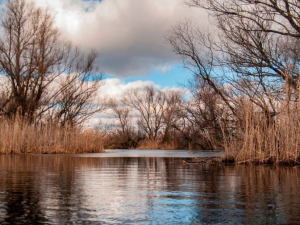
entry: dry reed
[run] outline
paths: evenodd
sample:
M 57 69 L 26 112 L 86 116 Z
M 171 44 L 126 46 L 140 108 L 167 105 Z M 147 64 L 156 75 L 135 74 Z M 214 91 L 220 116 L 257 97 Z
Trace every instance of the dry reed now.
M 160 141 L 156 140 L 152 140 L 146 139 L 142 141 L 141 141 L 138 146 L 137 149 L 160 149 Z
M 178 147 L 172 144 L 168 143 L 163 143 L 160 139 L 154 140 L 144 139 L 146 140 L 141 141 L 138 146 L 137 149 L 160 149 L 169 150 L 178 149 Z
M 58 126 L 57 124 L 36 125 L 23 122 L 17 119 L 13 121 L 4 119 L 0 120 L 0 153 L 4 154 L 17 153 L 41 153 L 45 154 L 58 153 L 83 153 L 100 152 L 103 150 L 102 139 L 99 132 L 92 130 L 87 130 L 77 127 L 71 127 L 67 126 L 63 128 Z
M 241 111 L 242 119 L 241 124 L 235 126 L 234 130 L 234 134 L 223 126 L 223 132 L 224 138 L 223 145 L 226 153 L 226 157 L 224 160 L 230 159 L 229 161 L 243 162 L 276 163 L 287 163 L 291 164 L 300 163 L 300 107 L 299 103 L 293 102 L 283 105 L 276 116 L 272 117 L 266 116 L 263 112 L 257 111 L 253 103 L 246 101 L 242 105 Z

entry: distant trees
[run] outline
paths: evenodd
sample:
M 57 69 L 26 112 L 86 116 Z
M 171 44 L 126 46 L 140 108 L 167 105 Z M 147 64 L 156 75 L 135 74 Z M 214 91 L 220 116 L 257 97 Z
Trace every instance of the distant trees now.
M 128 134 L 131 126 L 130 123 L 130 114 L 129 116 L 130 109 L 125 105 L 124 100 L 120 101 L 114 100 L 116 99 L 111 99 L 109 102 L 109 108 L 112 109 L 113 113 L 117 118 L 119 122 L 121 130 L 120 128 L 120 131 L 123 136 L 129 135 Z
M 112 117 L 117 119 L 117 123 L 113 125 L 115 126 L 113 130 L 114 133 L 107 138 L 106 143 L 106 145 L 110 148 L 132 148 L 137 147 L 138 138 L 133 125 L 132 122 L 132 116 L 130 113 L 130 108 L 125 104 L 124 99 L 120 100 L 114 99 L 110 99 L 108 103 L 108 109 L 110 109 L 110 114 L 114 116 Z
M 155 90 L 155 88 L 150 86 L 144 89 L 136 89 L 130 90 L 124 100 L 128 105 L 139 113 L 140 117 L 138 121 L 137 121 L 139 129 L 145 133 L 148 139 L 152 140 L 156 140 L 161 129 L 163 124 L 163 117 L 166 103 L 166 99 L 164 93 Z
M 176 138 L 175 131 L 175 124 L 177 124 L 177 120 L 179 119 L 182 112 L 183 106 L 184 101 L 183 96 L 184 95 L 183 91 L 177 90 L 168 90 L 164 92 L 166 104 L 163 114 L 163 121 L 164 129 L 162 141 L 164 143 L 173 143 L 177 142 L 174 139 Z
M 122 148 L 138 147 L 145 148 L 185 148 L 208 149 L 220 148 L 219 140 L 222 134 L 217 118 L 221 110 L 218 105 L 220 97 L 210 90 L 209 86 L 194 93 L 192 98 L 184 98 L 185 94 L 183 90 L 160 90 L 152 86 L 149 86 L 143 89 L 137 88 L 128 90 L 123 99 L 119 100 L 113 99 L 109 101 L 109 107 L 116 120 L 116 128 L 107 140 L 107 146 Z
M 7 78 L 7 88 L 3 89 L 3 93 L 1 101 L 1 115 L 12 119 L 18 116 L 31 123 L 36 120 L 50 116 L 51 120 L 59 121 L 63 125 L 66 123 L 74 124 L 81 121 L 87 117 L 93 112 L 98 110 L 97 104 L 92 104 L 91 102 L 99 86 L 99 78 L 95 79 L 94 75 L 96 71 L 94 64 L 97 55 L 95 51 L 88 53 L 83 53 L 77 48 L 66 42 L 61 39 L 59 32 L 54 26 L 53 17 L 49 11 L 36 7 L 35 5 L 24 0 L 12 0 L 7 3 L 2 18 L 2 34 L 0 38 L 0 68 L 1 74 Z

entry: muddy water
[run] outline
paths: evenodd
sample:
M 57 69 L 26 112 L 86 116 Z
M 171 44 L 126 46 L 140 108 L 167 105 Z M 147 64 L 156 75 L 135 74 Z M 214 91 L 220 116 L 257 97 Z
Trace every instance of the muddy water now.
M 164 157 L 155 158 L 149 157 L 95 157 L 73 156 L 55 156 L 51 155 L 43 156 L 7 156 L 1 155 L 0 160 L 0 224 L 31 224 L 35 223 L 56 224 L 117 224 L 121 223 L 156 224 L 205 224 L 209 223 L 238 224 L 300 224 L 300 167 L 241 166 L 228 166 L 212 164 L 190 164 L 182 163 L 182 158 Z

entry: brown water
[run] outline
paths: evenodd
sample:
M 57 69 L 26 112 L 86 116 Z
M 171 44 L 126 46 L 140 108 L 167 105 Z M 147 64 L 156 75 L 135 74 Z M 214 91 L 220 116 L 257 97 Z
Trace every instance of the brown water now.
M 157 224 L 211 224 L 215 223 L 232 224 L 300 224 L 300 167 L 246 166 L 230 166 L 210 164 L 183 164 L 181 158 L 157 158 L 141 157 L 113 158 L 74 156 L 29 156 L 7 156 L 1 155 L 0 160 L 0 224 L 31 224 L 35 223 L 56 224 L 116 224 L 120 223 Z

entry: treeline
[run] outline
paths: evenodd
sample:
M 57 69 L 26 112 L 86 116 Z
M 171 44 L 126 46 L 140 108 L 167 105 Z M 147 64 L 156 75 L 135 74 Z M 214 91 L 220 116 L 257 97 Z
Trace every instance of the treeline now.
M 122 99 L 111 99 L 108 104 L 109 109 L 108 114 L 113 116 L 115 122 L 112 127 L 105 128 L 104 142 L 106 148 L 122 148 L 163 149 L 222 149 L 221 141 L 222 133 L 217 119 L 218 113 L 218 109 L 217 104 L 220 102 L 217 95 L 207 86 L 203 86 L 196 91 L 191 89 L 193 94 L 190 98 L 191 92 L 184 89 L 170 90 L 160 90 L 152 86 L 144 88 L 138 88 L 129 90 Z
M 49 153 L 54 152 L 70 152 L 101 151 L 102 147 L 99 134 L 95 131 L 84 131 L 78 126 L 94 113 L 101 110 L 101 105 L 93 101 L 99 87 L 100 76 L 94 74 L 99 74 L 94 66 L 97 55 L 96 51 L 82 52 L 76 47 L 62 39 L 58 30 L 54 26 L 54 19 L 52 14 L 47 10 L 39 8 L 25 0 L 11 0 L 6 3 L 5 8 L 1 13 L 0 62 L 1 81 L 0 106 L 0 152 L 6 153 L 37 152 Z

